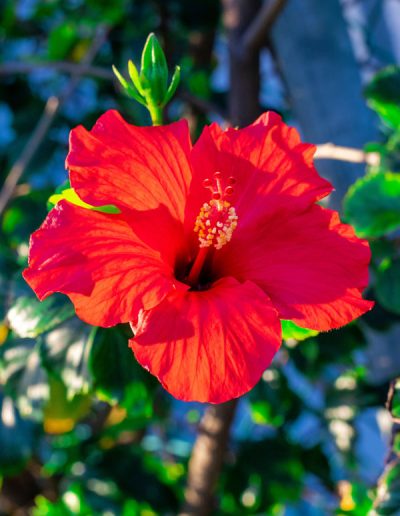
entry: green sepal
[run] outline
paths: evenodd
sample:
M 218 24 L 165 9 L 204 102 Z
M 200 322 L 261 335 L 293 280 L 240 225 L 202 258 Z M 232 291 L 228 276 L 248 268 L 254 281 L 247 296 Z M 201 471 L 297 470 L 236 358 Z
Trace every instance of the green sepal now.
M 176 66 L 174 73 L 172 77 L 171 82 L 169 86 L 163 101 L 163 106 L 165 106 L 171 99 L 175 93 L 180 81 L 180 67 Z
M 115 75 L 119 81 L 124 90 L 126 94 L 141 104 L 145 106 L 147 105 L 145 100 L 141 95 L 141 94 L 136 91 L 127 81 L 117 69 L 113 64 L 112 68 Z
M 133 84 L 141 95 L 143 96 L 144 95 L 144 91 L 141 83 L 139 73 L 135 65 L 132 61 L 133 60 L 129 60 L 128 63 L 128 72 L 130 77 Z

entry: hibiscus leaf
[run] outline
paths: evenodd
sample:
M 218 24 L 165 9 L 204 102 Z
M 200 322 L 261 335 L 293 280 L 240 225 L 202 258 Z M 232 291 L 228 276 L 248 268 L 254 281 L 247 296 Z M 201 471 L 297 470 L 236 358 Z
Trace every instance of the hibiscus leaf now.
M 345 215 L 347 219 L 354 227 L 358 235 L 362 237 L 380 237 L 400 227 L 400 174 L 386 172 L 368 175 L 364 178 L 360 179 L 349 189 L 344 202 Z
M 376 287 L 375 287 L 377 299 L 381 305 L 389 311 L 400 315 L 400 258 L 392 261 L 384 261 L 377 273 L 376 280 Z
M 117 207 L 113 205 L 93 206 L 87 203 L 80 199 L 76 192 L 73 188 L 66 188 L 59 192 L 52 195 L 48 200 L 49 204 L 55 205 L 62 200 L 66 200 L 74 205 L 82 207 L 90 210 L 97 211 L 105 213 L 114 214 L 120 213 L 120 211 Z
M 79 394 L 71 398 L 69 394 L 69 390 L 66 386 L 63 381 L 54 376 L 49 376 L 49 380 L 50 396 L 44 408 L 44 416 L 43 425 L 46 432 L 52 434 L 58 434 L 70 432 L 75 426 L 77 422 L 89 412 L 92 401 L 90 396 Z
M 34 338 L 55 327 L 74 315 L 74 309 L 71 303 L 62 295 L 54 295 L 41 302 L 30 296 L 19 297 L 7 313 L 7 319 L 10 326 L 16 335 L 23 338 Z
M 48 55 L 50 59 L 55 61 L 64 59 L 69 53 L 78 41 L 78 35 L 76 25 L 71 23 L 70 21 L 63 21 L 62 23 L 53 28 L 49 35 L 48 43 L 47 45 Z
M 17 408 L 11 398 L 0 393 L 0 447 L 1 451 L 0 456 L 0 476 L 11 475 L 15 475 L 24 468 L 27 462 L 31 457 L 33 452 L 34 438 L 34 434 L 35 428 L 32 422 L 21 418 Z
M 49 396 L 49 391 L 46 371 L 42 365 L 39 352 L 39 347 L 34 339 L 26 339 L 14 338 L 11 336 L 0 348 L 0 384 L 4 385 L 4 392 L 11 396 L 15 402 L 18 409 L 22 416 L 39 421 L 41 420 L 43 407 Z
M 396 129 L 400 127 L 400 68 L 396 66 L 389 66 L 376 75 L 366 88 L 365 93 L 369 106 L 378 113 L 378 114 L 389 127 Z
M 111 403 L 119 403 L 126 408 L 132 408 L 141 397 L 140 404 L 147 403 L 148 393 L 148 387 L 152 388 L 156 384 L 151 376 L 137 363 L 131 350 L 128 345 L 129 336 L 123 326 L 107 329 L 99 329 L 89 357 L 89 369 L 93 377 L 94 388 L 101 397 Z
M 92 379 L 88 367 L 88 359 L 96 332 L 97 328 L 85 324 L 76 317 L 74 317 L 51 331 L 41 336 L 39 343 L 40 347 L 40 354 L 43 365 L 51 374 L 61 379 L 67 387 L 67 397 L 70 399 L 79 394 L 85 394 L 90 391 L 92 384 Z
M 93 513 L 91 506 L 89 506 L 84 497 L 84 491 L 82 486 L 79 482 L 75 482 L 68 485 L 68 487 L 62 495 L 57 501 L 53 502 L 41 495 L 37 496 L 35 499 L 35 506 L 32 511 L 33 516 L 70 516 L 74 514 L 79 514 L 81 515 Z
M 283 340 L 293 339 L 299 341 L 301 341 L 314 336 L 318 335 L 318 331 L 300 327 L 291 321 L 287 320 L 281 320 L 282 330 L 282 336 Z
M 10 327 L 18 337 L 25 338 L 34 338 L 52 329 L 73 316 L 75 312 L 73 306 L 70 302 L 67 297 L 60 294 L 55 294 L 41 302 L 37 298 L 32 291 L 19 274 L 13 278 L 10 291 L 11 305 L 7 312 L 6 318 Z

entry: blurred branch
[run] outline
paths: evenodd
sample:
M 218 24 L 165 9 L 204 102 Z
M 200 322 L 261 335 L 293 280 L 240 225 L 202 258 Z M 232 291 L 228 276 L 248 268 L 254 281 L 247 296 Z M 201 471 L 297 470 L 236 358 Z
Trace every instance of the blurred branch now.
M 37 70 L 48 69 L 69 74 L 84 76 L 90 76 L 102 79 L 114 79 L 114 75 L 111 70 L 105 68 L 82 63 L 75 63 L 64 61 L 59 62 L 17 62 L 3 63 L 0 67 L 0 76 L 30 73 Z
M 229 116 L 232 125 L 241 127 L 250 123 L 258 117 L 261 111 L 259 102 L 260 80 L 260 74 L 259 65 L 260 57 L 258 48 L 252 48 L 247 52 L 243 52 L 242 45 L 242 37 L 253 23 L 262 7 L 261 0 L 222 0 L 224 26 L 228 36 L 229 51 L 230 85 L 228 100 L 229 106 Z
M 377 166 L 380 162 L 380 155 L 375 152 L 365 152 L 362 150 L 349 147 L 338 146 L 331 143 L 327 143 L 325 144 L 321 144 L 317 146 L 317 150 L 315 155 L 315 159 L 329 159 L 355 163 L 365 163 L 371 166 Z
M 400 499 L 398 495 L 398 481 L 396 482 L 397 475 L 393 476 L 392 472 L 399 468 L 400 462 L 400 457 L 396 447 L 396 440 L 398 435 L 400 435 L 400 419 L 393 414 L 393 410 L 394 400 L 399 379 L 396 379 L 390 382 L 386 404 L 386 408 L 390 414 L 392 422 L 390 441 L 388 448 L 388 452 L 385 461 L 385 467 L 377 483 L 376 497 L 373 506 L 377 511 L 372 514 L 384 514 L 378 510 L 388 508 L 393 510 L 389 514 L 397 514 L 400 507 Z
M 265 0 L 259 12 L 242 36 L 240 44 L 241 51 L 247 53 L 251 52 L 257 49 L 261 48 L 266 39 L 269 32 L 277 17 L 286 4 L 287 0 Z
M 81 79 L 82 75 L 76 71 L 72 75 L 69 81 L 60 96 L 52 96 L 47 101 L 42 115 L 20 156 L 12 167 L 6 178 L 0 194 L 0 216 L 1 216 L 13 195 L 19 181 L 44 139 L 62 105 L 71 95 Z M 88 66 L 93 60 L 106 39 L 109 29 L 104 26 L 100 26 L 97 31 L 91 46 L 83 58 L 81 65 Z
M 185 500 L 184 507 L 178 516 L 205 516 L 211 514 L 213 509 L 213 495 L 223 462 L 230 430 L 238 400 L 236 399 L 223 404 L 209 405 L 200 423 L 198 436 L 194 445 L 189 463 L 187 486 L 185 493 Z

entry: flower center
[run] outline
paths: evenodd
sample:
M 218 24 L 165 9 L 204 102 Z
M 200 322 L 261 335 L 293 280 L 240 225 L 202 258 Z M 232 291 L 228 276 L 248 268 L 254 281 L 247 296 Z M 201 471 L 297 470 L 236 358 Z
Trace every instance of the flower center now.
M 236 182 L 235 177 L 229 177 L 227 184 L 223 185 L 221 172 L 215 172 L 214 177 L 214 183 L 209 179 L 203 180 L 203 186 L 211 192 L 211 200 L 203 204 L 196 219 L 194 227 L 194 232 L 198 234 L 199 244 L 199 251 L 194 261 L 186 281 L 192 286 L 196 286 L 199 282 L 199 278 L 209 250 L 212 246 L 218 250 L 231 240 L 233 232 L 237 226 L 238 217 L 235 209 L 227 199 L 233 194 L 233 186 Z
M 211 191 L 212 197 L 210 201 L 203 204 L 197 217 L 195 222 L 194 231 L 198 233 L 199 247 L 202 248 L 213 246 L 218 250 L 231 240 L 233 232 L 237 226 L 237 222 L 238 218 L 234 207 L 227 201 L 227 197 L 231 196 L 233 192 L 233 186 L 236 181 L 232 176 L 228 180 L 228 185 L 224 187 L 221 180 L 221 172 L 214 173 L 215 184 L 213 185 L 210 179 L 204 179 L 203 186 Z

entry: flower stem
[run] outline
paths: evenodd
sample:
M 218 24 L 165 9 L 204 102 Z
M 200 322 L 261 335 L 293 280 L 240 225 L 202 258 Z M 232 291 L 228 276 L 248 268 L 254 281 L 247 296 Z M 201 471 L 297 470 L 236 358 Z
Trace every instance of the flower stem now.
M 187 486 L 185 492 L 185 502 L 179 516 L 206 516 L 213 513 L 213 495 L 223 462 L 230 430 L 238 400 L 234 399 L 228 402 L 216 405 L 209 405 L 201 421 L 197 438 L 193 448 L 189 464 Z
M 147 106 L 148 111 L 149 111 L 153 126 L 158 126 L 163 124 L 163 108 L 155 105 L 151 103 L 148 103 Z

